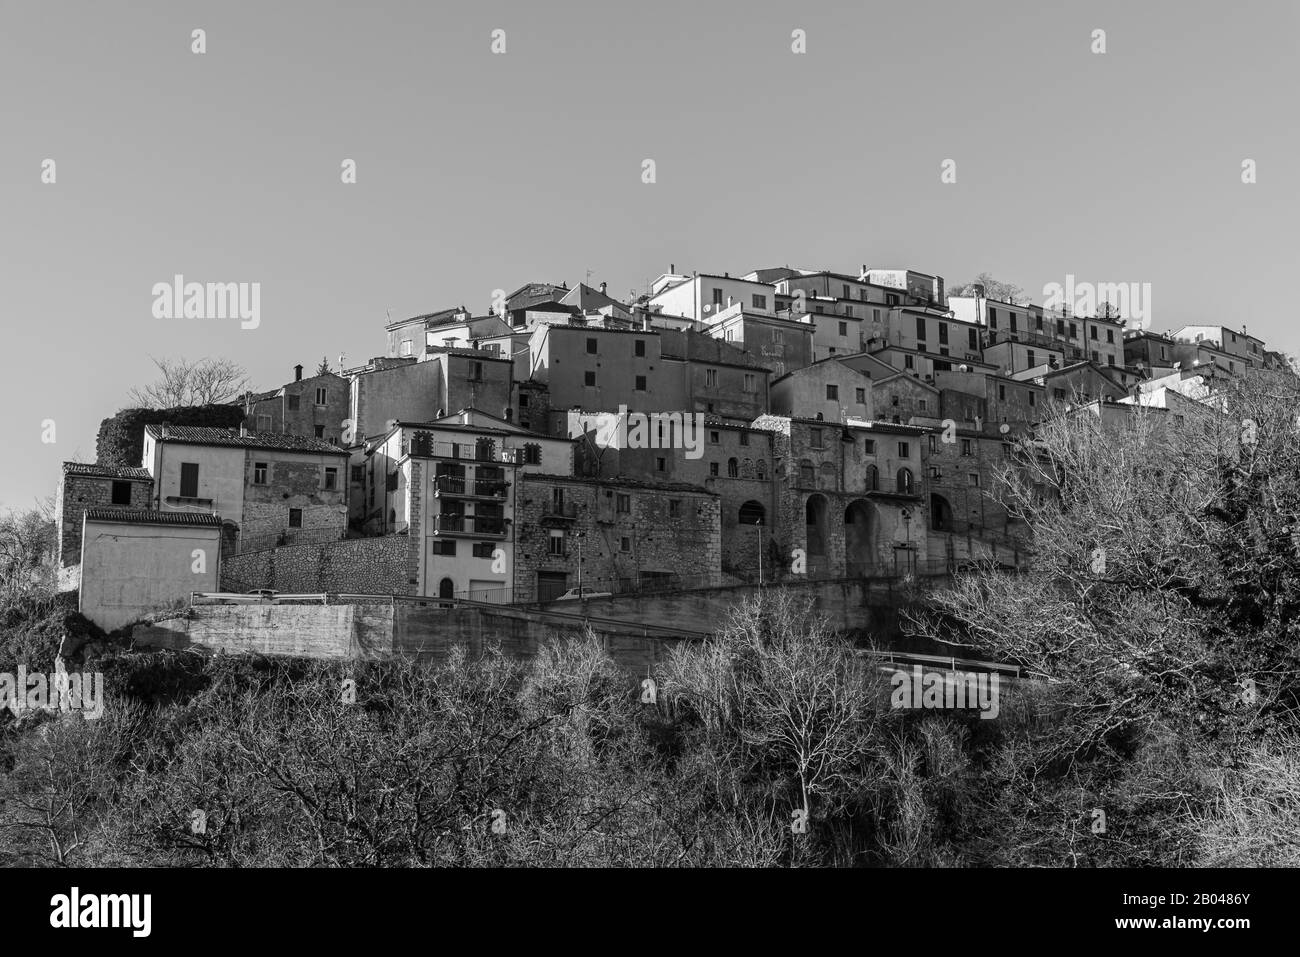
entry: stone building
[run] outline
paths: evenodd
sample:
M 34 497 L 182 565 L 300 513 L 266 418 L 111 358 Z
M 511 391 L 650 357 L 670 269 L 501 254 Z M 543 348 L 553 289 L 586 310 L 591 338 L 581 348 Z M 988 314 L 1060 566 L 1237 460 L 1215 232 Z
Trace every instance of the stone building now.
M 569 434 L 576 439 L 575 474 L 614 481 L 630 479 L 653 486 L 690 485 L 718 494 L 721 526 L 721 570 L 727 573 L 751 579 L 756 573 L 760 560 L 771 563 L 770 553 L 775 546 L 772 523 L 777 507 L 774 476 L 774 435 L 771 431 L 704 418 L 698 439 L 698 455 L 675 440 L 673 421 L 651 420 L 649 434 L 653 445 L 643 448 L 618 448 L 600 440 L 597 429 L 605 414 L 575 411 L 569 412 Z
M 246 396 L 244 401 L 245 415 L 244 427 L 249 431 L 288 434 L 314 438 L 339 444 L 345 432 L 344 422 L 349 412 L 349 382 L 333 372 L 302 378 L 303 366 L 296 365 L 295 380 L 276 390 Z
M 60 483 L 56 492 L 55 515 L 59 555 L 60 589 L 69 590 L 77 587 L 79 576 L 76 569 L 81 563 L 83 519 L 86 510 L 96 507 L 114 507 L 126 509 L 148 509 L 152 497 L 153 479 L 145 468 L 103 466 L 89 463 L 63 462 Z
M 223 519 L 223 546 L 229 552 L 243 552 L 280 545 L 338 540 L 345 535 L 347 520 L 347 452 L 324 440 L 295 435 L 194 427 L 148 426 L 145 433 L 144 464 L 153 481 L 151 507 L 160 511 L 217 514 Z
M 703 586 L 720 584 L 721 550 L 719 495 L 702 487 L 679 483 L 649 483 L 560 475 L 530 474 L 523 476 L 516 506 L 514 601 L 550 600 L 581 584 L 585 591 L 612 592 L 678 585 Z
M 778 506 L 776 524 L 778 546 L 787 574 L 826 577 L 902 574 L 924 569 L 927 553 L 923 445 L 926 428 L 850 419 L 846 425 L 815 420 L 767 415 L 757 419 L 754 426 L 774 431 Z

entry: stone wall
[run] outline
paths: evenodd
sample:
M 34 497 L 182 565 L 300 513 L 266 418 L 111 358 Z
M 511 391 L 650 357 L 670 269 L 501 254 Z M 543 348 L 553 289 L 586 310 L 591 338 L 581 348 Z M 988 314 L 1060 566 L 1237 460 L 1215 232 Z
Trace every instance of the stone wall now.
M 325 543 L 288 546 L 224 558 L 221 571 L 221 586 L 224 591 L 244 592 L 256 589 L 269 589 L 290 594 L 341 593 L 391 595 L 411 594 L 408 545 L 408 535 L 393 535 Z
M 568 588 L 577 586 L 580 542 L 583 583 L 599 590 L 620 579 L 632 583 L 648 574 L 673 575 L 719 582 L 721 564 L 721 527 L 718 495 L 690 486 L 552 476 L 522 475 L 515 502 L 515 601 L 530 601 L 537 596 L 538 572 L 562 573 L 568 576 Z M 550 549 L 551 532 L 563 532 L 564 553 L 554 555 Z M 563 489 L 565 514 L 558 514 L 553 505 L 555 489 Z M 619 511 L 619 496 L 626 496 L 627 511 Z
M 127 507 L 112 505 L 112 488 L 115 481 L 130 481 L 130 508 L 149 509 L 153 486 L 151 481 L 135 479 L 129 480 L 114 479 L 106 476 L 93 476 L 64 473 L 56 494 L 56 514 L 60 568 L 68 568 L 81 563 L 81 552 L 83 521 L 86 510 L 93 507 Z

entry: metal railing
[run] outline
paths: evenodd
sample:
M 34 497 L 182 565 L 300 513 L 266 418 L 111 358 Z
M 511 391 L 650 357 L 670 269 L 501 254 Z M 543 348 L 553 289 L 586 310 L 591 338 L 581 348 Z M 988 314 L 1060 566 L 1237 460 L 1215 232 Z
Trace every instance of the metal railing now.
M 434 517 L 434 533 L 461 533 L 500 537 L 505 537 L 504 519 L 496 517 L 454 514 L 441 514 Z
M 482 497 L 505 498 L 508 484 L 505 480 L 497 480 L 477 479 L 471 482 L 464 477 L 444 474 L 436 476 L 434 484 L 437 492 L 453 495 L 470 495 Z

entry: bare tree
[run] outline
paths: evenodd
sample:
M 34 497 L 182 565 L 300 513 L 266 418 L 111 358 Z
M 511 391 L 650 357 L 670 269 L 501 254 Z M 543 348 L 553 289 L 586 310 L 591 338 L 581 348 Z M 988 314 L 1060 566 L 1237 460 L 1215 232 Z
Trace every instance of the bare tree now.
M 982 272 L 969 282 L 948 288 L 945 294 L 949 297 L 963 297 L 975 295 L 975 286 L 982 286 L 984 290 L 983 295 L 987 298 L 1019 305 L 1028 304 L 1029 298 L 1025 290 L 1017 284 L 1000 281 L 987 272 Z
M 247 391 L 249 380 L 245 370 L 232 360 L 221 358 L 206 358 L 191 362 L 182 357 L 178 359 L 161 359 L 150 357 L 159 371 L 159 379 L 152 384 L 130 390 L 127 397 L 134 406 L 142 408 L 166 408 L 195 407 L 232 402 Z

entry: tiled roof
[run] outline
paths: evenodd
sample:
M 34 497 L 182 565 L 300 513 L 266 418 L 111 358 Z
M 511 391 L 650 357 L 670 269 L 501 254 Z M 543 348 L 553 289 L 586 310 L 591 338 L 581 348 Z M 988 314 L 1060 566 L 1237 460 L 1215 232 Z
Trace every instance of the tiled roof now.
M 86 510 L 85 515 L 87 521 L 94 521 L 130 524 L 157 524 L 187 526 L 210 526 L 219 527 L 223 524 L 221 518 L 214 514 L 191 512 L 166 512 L 144 509 L 93 507 Z
M 149 425 L 147 431 L 155 440 L 188 444 L 209 445 L 303 452 L 347 456 L 347 452 L 325 440 L 288 434 L 250 431 L 242 434 L 237 430 L 206 427 L 164 426 Z
M 65 474 L 144 481 L 151 481 L 152 477 L 148 471 L 141 467 L 122 467 L 101 465 L 93 463 L 64 462 L 62 467 Z

